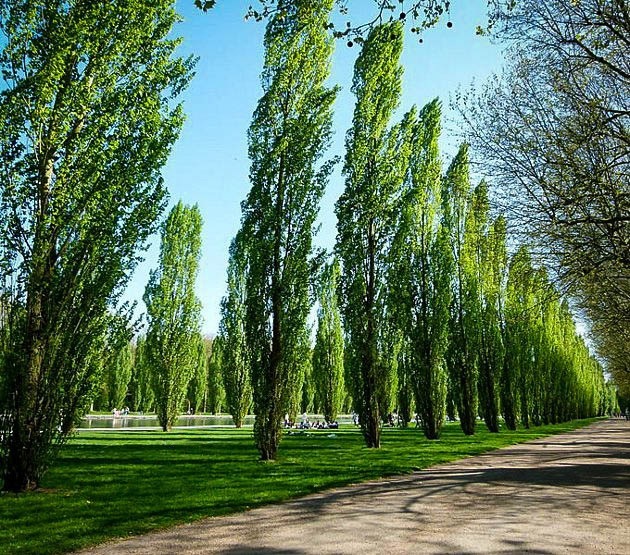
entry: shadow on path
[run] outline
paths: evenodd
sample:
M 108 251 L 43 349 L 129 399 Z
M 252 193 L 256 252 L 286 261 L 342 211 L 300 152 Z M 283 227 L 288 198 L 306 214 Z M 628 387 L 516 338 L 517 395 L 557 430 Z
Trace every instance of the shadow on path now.
M 241 514 L 206 520 L 166 531 L 103 546 L 89 553 L 221 553 L 226 555 L 336 553 L 581 553 L 630 553 L 630 464 L 630 423 L 610 419 L 567 434 L 548 437 L 400 477 L 343 488 L 313 495 L 284 504 L 259 508 Z

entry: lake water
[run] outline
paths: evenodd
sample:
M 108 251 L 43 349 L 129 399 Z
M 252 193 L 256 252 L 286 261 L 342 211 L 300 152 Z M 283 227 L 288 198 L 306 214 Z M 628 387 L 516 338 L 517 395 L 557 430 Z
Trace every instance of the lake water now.
M 80 425 L 80 429 L 100 429 L 104 428 L 109 429 L 144 428 L 160 428 L 159 422 L 154 415 L 142 416 L 133 415 L 116 417 L 99 415 L 97 416 L 90 416 L 83 418 Z M 178 418 L 175 427 L 201 427 L 224 426 L 232 426 L 233 422 L 231 416 L 219 415 L 202 416 L 192 415 L 185 415 Z M 247 416 L 244 421 L 244 425 L 253 425 L 254 420 L 254 416 Z
M 114 417 L 105 415 L 91 415 L 82 419 L 79 429 L 136 429 L 140 428 L 149 429 L 160 429 L 159 420 L 153 415 L 142 416 L 138 415 L 134 415 Z M 200 427 L 233 426 L 233 422 L 231 416 L 227 415 L 181 415 L 177 421 L 174 427 Z M 343 415 L 338 418 L 339 424 L 348 424 L 352 422 L 351 416 L 347 415 Z M 244 426 L 252 426 L 254 422 L 254 415 L 249 415 L 244 420 Z M 323 418 L 317 415 L 309 415 L 309 422 L 315 422 Z

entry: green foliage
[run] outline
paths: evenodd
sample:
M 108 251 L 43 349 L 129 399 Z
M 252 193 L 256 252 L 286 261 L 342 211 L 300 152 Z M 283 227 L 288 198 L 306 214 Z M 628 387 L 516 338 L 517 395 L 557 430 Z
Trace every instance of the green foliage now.
M 125 406 L 133 371 L 133 347 L 131 343 L 131 332 L 128 328 L 125 319 L 113 315 L 109 323 L 105 349 L 102 356 L 102 365 L 99 396 L 95 399 L 94 406 L 96 410 L 110 411 L 116 408 L 121 408 Z
M 416 413 L 416 403 L 414 393 L 414 384 L 412 370 L 410 348 L 409 342 L 403 340 L 398 354 L 397 373 L 398 382 L 397 405 L 399 425 L 402 427 L 407 427 L 414 417 Z
M 316 385 L 314 380 L 313 353 L 311 349 L 309 353 L 310 364 L 304 364 L 305 374 L 302 389 L 302 395 L 300 409 L 300 413 L 320 413 L 321 411 L 320 406 L 316 397 Z
M 567 303 L 562 300 L 550 282 L 545 271 L 534 267 L 528 250 L 522 246 L 510 260 L 505 307 L 505 361 L 501 384 L 501 402 L 507 427 L 511 429 L 516 425 L 517 418 L 525 426 L 565 421 L 581 415 L 606 415 L 607 393 L 601 366 L 590 353 L 583 339 L 578 334 Z
M 188 385 L 187 398 L 190 404 L 192 410 L 196 413 L 204 411 L 208 396 L 208 356 L 206 350 L 205 340 L 200 333 L 194 340 L 194 368 L 192 377 Z
M 630 388 L 628 365 L 630 358 L 630 254 L 628 239 L 630 235 L 630 173 L 628 111 L 627 100 L 630 96 L 630 63 L 628 1 L 621 0 L 517 0 L 512 14 L 501 20 L 494 38 L 506 45 L 506 67 L 502 74 L 494 77 L 480 90 L 458 96 L 458 106 L 464 129 L 483 171 L 492 176 L 494 190 L 521 241 L 535 246 L 536 254 L 570 290 L 576 306 L 589 321 L 591 343 L 619 384 Z
M 317 165 L 329 144 L 331 135 L 332 105 L 337 91 L 324 86 L 329 74 L 333 44 L 326 31 L 333 0 L 279 0 L 277 11 L 268 23 L 265 38 L 265 58 L 262 76 L 263 94 L 257 105 L 248 133 L 251 189 L 243 205 L 243 239 L 247 252 L 245 305 L 246 311 L 245 326 L 251 366 L 256 419 L 254 434 L 262 460 L 275 459 L 281 435 L 282 416 L 300 399 L 302 373 L 300 366 L 304 354 L 307 319 L 310 310 L 309 285 L 311 273 L 312 238 L 320 201 L 333 164 Z
M 451 384 L 454 390 L 453 395 L 462 428 L 467 435 L 474 434 L 478 408 L 478 398 L 477 383 L 478 379 L 479 325 L 481 314 L 479 290 L 480 286 L 476 260 L 481 237 L 479 233 L 483 204 L 475 203 L 471 195 L 469 172 L 468 145 L 462 145 L 447 171 L 444 182 L 443 197 L 444 221 L 449 233 L 449 239 L 454 262 L 453 297 L 451 305 L 450 330 L 450 340 L 447 356 Z
M 510 262 L 506 301 L 505 330 L 505 344 L 506 348 L 504 370 L 502 378 L 502 388 L 501 403 L 506 424 L 509 429 L 514 429 L 520 412 L 525 427 L 529 426 L 529 396 L 533 355 L 532 350 L 532 333 L 536 325 L 535 273 L 528 250 L 522 246 L 512 258 Z
M 290 421 L 295 422 L 305 400 L 308 402 L 310 392 L 307 384 L 307 380 L 312 374 L 312 367 L 311 330 L 310 326 L 304 326 L 301 330 L 301 334 L 297 339 L 297 343 L 285 360 L 287 367 L 288 402 L 286 412 L 289 416 Z
M 358 414 L 366 442 L 369 447 L 380 447 L 381 408 L 390 405 L 390 385 L 395 375 L 395 364 L 398 346 L 386 315 L 388 252 L 393 232 L 393 222 L 402 182 L 406 173 L 415 112 L 408 113 L 400 124 L 388 129 L 390 119 L 399 102 L 402 69 L 399 60 L 402 49 L 402 26 L 398 24 L 383 24 L 372 29 L 355 64 L 352 90 L 357 97 L 352 126 L 346 136 L 346 155 L 344 167 L 345 189 L 336 204 L 337 226 L 338 233 L 336 251 L 342 264 L 340 285 L 341 291 L 343 323 L 346 336 L 346 363 L 355 409 Z
M 242 232 L 239 232 L 232 242 L 230 248 L 227 276 L 227 292 L 221 303 L 221 316 L 219 336 L 215 340 L 213 344 L 213 363 L 220 366 L 224 386 L 227 409 L 232 416 L 235 426 L 240 428 L 252 405 L 251 364 L 251 352 L 246 340 L 246 298 L 247 294 L 246 275 L 248 260 L 248 256 Z
M 186 393 L 186 389 L 199 363 L 200 303 L 195 294 L 195 283 L 198 271 L 201 243 L 202 218 L 197 206 L 187 207 L 180 201 L 172 209 L 162 227 L 160 255 L 157 269 L 152 271 L 145 292 L 144 299 L 147 309 L 148 329 L 146 339 L 146 356 L 152 372 L 152 381 L 158 418 L 164 431 L 169 430 L 180 412 Z
M 328 423 L 335 420 L 341 411 L 343 399 L 345 394 L 344 377 L 344 345 L 337 291 L 340 274 L 339 262 L 335 260 L 324 266 L 321 274 L 318 297 L 319 305 L 316 338 L 312 359 L 313 373 L 313 380 L 315 384 L 318 408 Z
M 481 412 L 488 429 L 493 432 L 499 432 L 499 390 L 500 378 L 504 365 L 505 348 L 504 343 L 504 312 L 507 273 L 506 222 L 503 217 L 498 217 L 486 231 L 481 243 L 478 257 L 479 271 L 479 278 L 481 285 L 481 307 L 482 315 L 480 323 L 481 346 L 479 360 L 479 389 Z M 487 195 L 487 186 L 483 183 L 477 188 L 476 195 L 484 197 L 483 203 Z
M 109 409 L 122 408 L 126 403 L 128 388 L 131 378 L 133 363 L 132 343 L 127 342 L 120 349 L 116 351 L 108 362 L 105 372 L 107 377 L 109 396 Z
M 414 132 L 410 169 L 405 187 L 392 250 L 392 267 L 390 280 L 392 313 L 405 338 L 407 353 L 404 361 L 408 369 L 408 379 L 415 396 L 416 404 L 426 438 L 438 439 L 445 416 L 447 381 L 445 356 L 448 343 L 448 327 L 453 265 L 447 231 L 442 220 L 442 179 L 438 145 L 440 130 L 440 103 L 435 99 L 421 110 Z M 410 420 L 406 415 L 403 421 Z
M 151 412 L 154 408 L 155 397 L 151 383 L 152 370 L 147 356 L 146 345 L 146 337 L 142 335 L 137 338 L 135 352 L 132 379 L 134 395 L 134 402 L 133 407 L 136 411 L 143 412 Z
M 207 391 L 208 389 L 206 410 L 213 414 L 220 414 L 226 405 L 226 394 L 223 382 L 223 354 L 221 337 L 217 336 L 212 340 L 208 338 L 204 338 L 205 349 L 208 360 Z
M 487 184 L 482 181 L 475 189 L 472 194 L 467 222 L 470 226 L 471 232 L 467 237 L 470 259 L 469 278 L 474 284 L 477 297 L 474 301 L 474 308 L 477 318 L 478 371 L 479 375 L 478 389 L 480 401 L 480 411 L 490 431 L 499 432 L 498 378 L 503 362 L 503 347 L 501 331 L 501 319 L 500 310 L 502 289 L 507 261 L 505 242 L 504 222 L 501 218 L 497 223 L 497 227 L 490 225 L 489 216 L 490 209 Z
M 38 0 L 8 0 L 0 3 L 0 19 L 4 36 L 0 64 L 4 82 L 0 96 L 0 236 L 0 263 L 3 275 L 0 298 L 7 299 L 11 312 L 0 374 L 6 377 L 6 395 L 0 413 L 9 416 L 0 423 L 2 440 L 0 462 L 5 488 L 16 491 L 34 488 L 81 413 L 89 407 L 101 361 L 108 320 L 137 261 L 137 252 L 152 232 L 166 200 L 160 171 L 181 128 L 184 116 L 175 99 L 189 81 L 193 62 L 173 55 L 180 41 L 171 35 L 178 18 L 171 1 L 45 2 Z

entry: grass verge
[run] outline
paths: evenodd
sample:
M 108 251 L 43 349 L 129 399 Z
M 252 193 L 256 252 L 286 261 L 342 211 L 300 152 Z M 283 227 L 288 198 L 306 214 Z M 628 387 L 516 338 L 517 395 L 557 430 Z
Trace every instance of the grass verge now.
M 491 435 L 481 423 L 475 436 L 466 437 L 456 423 L 446 425 L 441 440 L 429 442 L 417 429 L 384 429 L 382 449 L 366 450 L 359 431 L 351 426 L 334 432 L 324 430 L 285 436 L 281 445 L 279 461 L 272 463 L 258 463 L 250 429 L 227 429 L 179 430 L 168 433 L 155 431 L 81 432 L 65 446 L 54 466 L 45 477 L 41 491 L 18 495 L 3 493 L 0 499 L 0 553 L 47 554 L 64 553 L 114 538 L 137 534 L 179 523 L 190 522 L 203 517 L 221 515 L 301 496 L 319 490 L 385 476 L 405 473 L 547 435 L 569 431 L 590 423 L 591 419 Z

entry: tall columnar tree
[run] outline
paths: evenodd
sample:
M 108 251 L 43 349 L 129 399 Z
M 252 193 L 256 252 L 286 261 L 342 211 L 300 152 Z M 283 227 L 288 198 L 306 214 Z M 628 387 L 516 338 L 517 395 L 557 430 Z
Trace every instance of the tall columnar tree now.
M 517 418 L 525 427 L 529 427 L 531 411 L 531 388 L 535 358 L 535 346 L 537 330 L 537 322 L 540 312 L 538 305 L 537 290 L 538 273 L 534 269 L 529 251 L 524 247 L 520 247 L 510 261 L 506 300 L 505 329 L 505 359 L 501 390 L 501 403 L 506 424 L 511 429 L 515 429 Z
M 285 413 L 289 415 L 289 420 L 295 422 L 301 410 L 305 396 L 308 405 L 309 390 L 306 382 L 312 373 L 311 326 L 304 326 L 301 330 L 301 335 L 296 338 L 297 342 L 293 348 L 289 351 L 290 355 L 284 360 L 287 367 L 287 374 L 288 400 Z
M 120 345 L 112 352 L 105 365 L 104 372 L 107 383 L 108 397 L 108 409 L 121 408 L 126 404 L 126 399 L 131 378 L 133 365 L 133 355 L 131 343 L 127 341 Z
M 275 459 L 281 436 L 282 419 L 295 393 L 294 375 L 296 368 L 297 354 L 302 348 L 310 305 L 309 288 L 311 273 L 312 238 L 320 201 L 333 164 L 318 165 L 330 141 L 333 103 L 337 91 L 324 86 L 329 75 L 333 41 L 326 31 L 333 0 L 279 0 L 277 11 L 269 21 L 265 36 L 265 59 L 262 77 L 263 95 L 259 101 L 248 133 L 249 143 L 251 189 L 243 205 L 243 234 L 248 246 L 246 331 L 251 358 L 256 418 L 254 432 L 257 447 L 263 460 Z
M 98 410 L 111 410 L 115 408 L 122 408 L 125 404 L 132 376 L 133 362 L 133 351 L 131 342 L 132 334 L 124 318 L 112 314 L 107 335 L 106 346 L 102 355 L 101 395 L 97 400 Z
M 245 416 L 249 413 L 252 403 L 252 387 L 251 350 L 246 337 L 246 324 L 247 292 L 246 279 L 249 260 L 248 251 L 241 231 L 236 235 L 230 246 L 227 276 L 227 292 L 221 303 L 221 317 L 219 335 L 215 340 L 213 346 L 213 356 L 215 363 L 220 364 L 225 393 L 226 406 L 237 428 L 241 428 Z
M 380 447 L 380 393 L 391 369 L 391 353 L 386 352 L 387 325 L 386 300 L 387 295 L 386 276 L 396 203 L 407 166 L 410 138 L 415 116 L 409 113 L 402 124 L 388 130 L 390 119 L 399 102 L 402 69 L 399 63 L 403 40 L 402 26 L 396 23 L 375 26 L 367 38 L 355 64 L 352 90 L 356 96 L 353 124 L 346 136 L 345 189 L 336 206 L 338 236 L 336 250 L 342 263 L 341 290 L 343 323 L 346 336 L 346 359 L 353 399 L 367 447 Z
M 448 326 L 453 262 L 447 231 L 442 220 L 442 177 L 438 146 L 440 130 L 440 103 L 436 99 L 422 109 L 414 134 L 413 149 L 393 250 L 393 260 L 391 278 L 393 312 L 409 346 L 409 367 L 418 410 L 426 437 L 430 439 L 438 439 L 445 415 L 447 384 L 447 373 L 445 356 L 448 343 Z
M 313 366 L 313 351 L 311 348 L 308 353 L 310 356 L 308 363 L 304 365 L 305 374 L 302 388 L 302 392 L 300 408 L 301 413 L 305 413 L 321 412 L 316 395 L 316 386 L 314 381 Z
M 507 68 L 503 75 L 492 79 L 477 95 L 463 96 L 459 105 L 469 140 L 487 175 L 491 175 L 498 198 L 514 221 L 513 229 L 527 241 L 536 245 L 537 256 L 545 256 L 548 264 L 572 291 L 572 295 L 592 322 L 591 336 L 612 373 L 627 376 L 630 356 L 630 247 L 630 179 L 628 104 L 630 93 L 630 51 L 627 38 L 630 34 L 627 0 L 518 0 L 510 16 L 501 19 L 496 38 L 510 45 L 506 56 Z
M 144 335 L 140 335 L 136 341 L 133 371 L 132 378 L 134 385 L 135 400 L 134 405 L 135 410 L 142 412 L 149 412 L 153 411 L 155 397 L 152 385 L 152 373 L 150 364 L 147 358 L 146 343 L 146 339 Z
M 319 304 L 316 340 L 313 355 L 313 377 L 315 384 L 318 406 L 326 421 L 331 422 L 335 420 L 340 412 L 345 392 L 344 384 L 343 349 L 343 336 L 337 291 L 340 273 L 339 262 L 335 260 L 323 268 L 320 281 L 318 298 Z
M 389 422 L 392 416 L 392 412 L 396 409 L 399 388 L 398 377 L 398 368 L 399 354 L 402 344 L 402 337 L 394 322 L 387 318 L 380 329 L 378 340 L 378 348 L 381 355 L 378 361 L 376 375 L 377 379 L 376 384 L 376 395 L 378 403 L 378 412 L 382 423 L 385 424 Z
M 152 379 L 158 419 L 164 431 L 169 430 L 179 414 L 186 394 L 187 386 L 194 372 L 197 359 L 196 348 L 200 331 L 200 303 L 195 294 L 195 283 L 198 272 L 201 244 L 202 218 L 197 206 L 187 207 L 180 201 L 172 209 L 162 227 L 160 255 L 157 269 L 152 271 L 145 292 L 144 299 L 147 309 L 148 328 L 146 342 L 147 359 L 152 369 Z
M 469 286 L 469 297 L 465 309 L 474 313 L 478 319 L 475 324 L 476 328 L 470 332 L 478 341 L 477 356 L 479 377 L 478 386 L 481 413 L 489 430 L 494 433 L 499 431 L 499 413 L 497 383 L 499 370 L 502 364 L 503 352 L 499 311 L 498 307 L 501 281 L 505 264 L 494 260 L 495 256 L 505 258 L 505 246 L 500 239 L 492 234 L 489 218 L 490 207 L 487 184 L 482 181 L 474 190 L 471 197 L 467 217 L 464 250 L 464 259 L 467 264 L 464 275 Z M 499 239 L 499 244 L 494 240 Z
M 409 423 L 417 412 L 417 407 L 414 389 L 413 371 L 412 362 L 411 347 L 408 340 L 402 338 L 398 354 L 397 369 L 398 387 L 397 396 L 398 424 L 402 427 L 407 427 Z
M 530 314 L 533 309 L 533 305 L 531 281 L 534 272 L 528 250 L 524 247 L 520 247 L 510 260 L 506 294 L 504 335 L 505 355 L 501 377 L 500 400 L 503 417 L 508 429 L 515 430 L 519 419 L 520 393 L 519 385 L 521 373 L 527 373 L 529 355 L 526 354 L 529 348 L 530 340 L 528 335 Z
M 505 295 L 505 286 L 507 274 L 506 223 L 504 217 L 498 217 L 481 238 L 480 249 L 478 255 L 478 269 L 481 288 L 481 318 L 479 323 L 480 335 L 479 366 L 479 390 L 481 413 L 490 432 L 499 432 L 499 386 L 501 373 L 503 369 L 505 348 L 503 338 L 503 331 Z M 482 182 L 474 192 L 480 206 L 487 206 L 487 186 Z
M 203 336 L 200 333 L 194 340 L 194 359 L 193 372 L 187 390 L 187 397 L 191 408 L 195 413 L 203 411 L 208 395 L 208 357 L 206 352 L 206 348 Z
M 101 368 L 98 383 L 98 392 L 94 399 L 93 408 L 100 411 L 110 411 L 117 407 L 122 407 L 125 402 L 132 378 L 133 358 L 133 351 L 130 342 L 132 334 L 124 318 L 115 314 L 111 314 L 105 344 L 100 360 Z
M 471 200 L 471 191 L 469 175 L 468 147 L 464 143 L 453 160 L 446 174 L 443 192 L 443 201 L 445 224 L 448 229 L 454 265 L 453 293 L 450 322 L 450 340 L 447 359 L 456 404 L 462 430 L 468 435 L 474 434 L 478 408 L 478 393 L 477 389 L 478 371 L 479 323 L 480 319 L 479 284 L 476 261 L 477 227 L 475 223 L 475 207 Z
M 213 339 L 208 338 L 204 338 L 205 349 L 208 360 L 207 391 L 208 389 L 206 410 L 213 414 L 221 413 L 226 405 L 226 395 L 223 380 L 223 341 L 221 336 L 218 336 Z
M 178 19 L 172 0 L 113 0 L 108 2 L 9 0 L 0 3 L 2 93 L 0 97 L 0 260 L 6 280 L 1 283 L 2 296 L 10 298 L 11 326 L 0 373 L 7 378 L 0 411 L 2 415 L 0 470 L 7 490 L 17 491 L 35 488 L 67 434 L 89 404 L 106 334 L 108 311 L 115 306 L 137 260 L 138 249 L 153 231 L 166 199 L 160 171 L 181 128 L 183 113 L 174 101 L 191 76 L 191 62 L 172 56 L 179 42 L 171 32 Z

